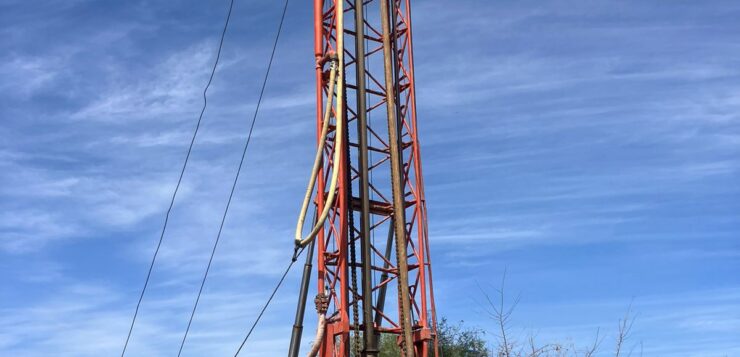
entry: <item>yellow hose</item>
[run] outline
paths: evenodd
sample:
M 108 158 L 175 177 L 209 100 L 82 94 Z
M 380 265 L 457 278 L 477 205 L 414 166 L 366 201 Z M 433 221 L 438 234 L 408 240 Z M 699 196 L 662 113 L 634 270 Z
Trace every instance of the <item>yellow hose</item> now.
M 344 143 L 344 59 L 344 1 L 338 1 L 335 8 L 336 18 L 336 45 L 337 59 L 331 62 L 330 80 L 326 106 L 323 120 L 321 137 L 319 143 L 310 180 L 298 220 L 295 236 L 295 242 L 297 246 L 306 246 L 314 239 L 323 226 L 336 195 L 336 188 L 339 175 L 340 161 Z M 327 198 L 322 211 L 310 232 L 305 238 L 301 238 L 304 224 L 314 185 L 322 164 L 323 152 L 326 142 L 331 109 L 333 90 L 336 78 L 336 122 L 332 176 Z M 324 340 L 324 336 L 326 332 L 326 305 L 318 313 L 318 323 L 316 337 L 308 354 L 309 357 L 315 357 L 318 353 Z M 330 296 L 328 289 L 324 296 Z
M 338 1 L 337 6 L 337 64 L 332 59 L 328 95 L 323 120 L 322 131 L 311 175 L 296 226 L 295 239 L 296 245 L 303 247 L 310 243 L 322 228 L 332 206 L 336 195 L 336 189 L 339 173 L 339 167 L 344 138 L 344 124 L 343 120 L 344 106 L 344 58 L 343 54 L 344 50 L 343 37 L 344 28 L 343 23 L 343 1 Z M 327 197 L 322 211 L 310 233 L 302 238 L 302 233 L 315 182 L 322 164 L 323 152 L 326 143 L 335 82 L 336 80 L 336 108 L 335 113 L 340 116 L 336 119 L 336 126 L 334 140 L 334 152 L 331 178 Z

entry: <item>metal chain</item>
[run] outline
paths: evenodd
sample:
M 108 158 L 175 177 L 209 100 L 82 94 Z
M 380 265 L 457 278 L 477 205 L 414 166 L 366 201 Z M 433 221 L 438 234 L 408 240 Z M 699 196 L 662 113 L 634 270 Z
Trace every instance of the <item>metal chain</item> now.
M 347 178 L 347 190 L 349 203 L 348 208 L 349 243 L 350 257 L 351 288 L 353 297 L 352 311 L 352 315 L 354 322 L 354 339 L 352 343 L 356 357 L 361 357 L 359 309 L 359 298 L 357 282 L 356 261 L 356 251 L 354 221 L 354 214 L 351 203 L 353 196 L 351 174 L 351 164 L 349 144 L 349 131 L 348 120 L 345 111 L 342 115 L 343 120 L 345 120 L 345 143 L 345 153 L 347 164 L 346 174 Z M 346 89 L 346 85 L 343 87 Z
M 397 267 L 398 275 L 396 279 L 397 280 L 398 302 L 399 306 L 401 305 L 401 301 L 403 293 L 400 276 L 400 271 L 398 267 L 400 264 L 400 258 L 398 257 L 398 253 L 402 249 L 397 247 L 396 267 Z M 405 311 L 401 308 L 399 308 L 399 325 L 401 328 L 401 336 L 404 336 L 406 332 L 405 330 L 405 326 L 403 322 L 405 319 Z M 401 338 L 401 344 L 400 346 L 404 356 L 406 355 L 406 350 L 407 346 L 404 338 Z M 396 206 L 394 209 L 398 209 Z

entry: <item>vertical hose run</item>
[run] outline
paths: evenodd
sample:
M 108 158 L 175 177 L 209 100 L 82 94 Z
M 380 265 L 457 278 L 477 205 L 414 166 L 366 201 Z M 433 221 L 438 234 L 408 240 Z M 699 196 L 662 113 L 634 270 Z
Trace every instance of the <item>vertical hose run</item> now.
M 344 26 L 344 0 L 336 1 L 335 15 L 336 23 L 336 57 L 332 59 L 332 70 L 330 74 L 329 90 L 322 129 L 322 133 L 311 176 L 296 228 L 295 240 L 296 246 L 304 246 L 310 243 L 321 229 L 328 215 L 329 210 L 333 205 L 336 194 L 336 188 L 340 170 L 340 164 L 344 143 L 344 122 L 341 118 L 344 114 Z M 336 106 L 335 112 L 336 124 L 334 140 L 334 150 L 331 181 L 324 207 L 313 228 L 305 238 L 301 238 L 302 230 L 316 178 L 319 172 L 328 130 L 328 123 L 330 116 L 333 87 L 336 83 Z M 329 304 L 331 294 L 327 290 L 324 294 L 325 298 L 321 305 L 317 302 L 318 323 L 316 337 L 308 355 L 314 357 L 319 352 L 324 341 L 326 332 L 326 310 Z
M 328 288 L 325 288 L 324 292 L 317 295 L 314 301 L 318 315 L 318 324 L 315 338 L 307 355 L 309 357 L 315 357 L 323 344 L 326 332 L 326 322 L 327 324 L 326 314 L 331 297 L 330 296 Z
M 324 114 L 321 134 L 309 182 L 306 191 L 297 223 L 295 235 L 295 244 L 301 246 L 305 246 L 312 241 L 323 225 L 327 217 L 335 197 L 339 171 L 339 165 L 341 152 L 338 148 L 342 145 L 343 133 L 343 124 L 341 120 L 336 121 L 334 156 L 333 158 L 332 175 L 327 199 L 324 207 L 315 224 L 308 235 L 302 239 L 302 233 L 314 186 L 322 164 L 323 154 L 327 139 L 335 84 L 337 83 L 337 78 L 340 71 L 336 58 L 331 58 L 330 67 L 330 73 L 328 93 Z M 336 113 L 339 113 L 341 94 L 337 96 L 337 109 Z
M 323 342 L 326 328 L 326 318 L 325 314 L 319 314 L 318 321 L 317 333 L 316 334 L 315 339 L 307 356 L 308 357 L 315 357 L 318 353 Z

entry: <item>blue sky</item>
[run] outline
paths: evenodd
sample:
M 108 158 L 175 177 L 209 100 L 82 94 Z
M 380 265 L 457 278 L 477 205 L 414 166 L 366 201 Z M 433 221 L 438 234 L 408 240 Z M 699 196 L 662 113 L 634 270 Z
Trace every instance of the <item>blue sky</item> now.
M 617 323 L 631 301 L 637 315 L 631 344 L 642 343 L 645 356 L 740 356 L 740 43 L 740 6 L 737 2 L 477 1 L 414 0 L 414 29 L 419 115 L 438 312 L 445 317 L 493 332 L 494 323 L 481 314 L 479 286 L 491 293 L 507 269 L 507 291 L 522 295 L 511 325 L 519 339 L 535 334 L 539 342 L 567 341 L 586 346 L 600 327 L 605 353 L 612 349 Z M 0 6 L 0 270 L 4 272 L 0 300 L 0 356 L 115 356 L 120 350 L 198 111 L 226 9 L 227 1 L 4 1 Z M 290 254 L 292 230 L 312 158 L 314 121 L 311 2 L 292 2 L 263 107 L 236 196 L 184 356 L 232 354 Z M 220 66 L 211 89 L 208 109 L 130 347 L 131 356 L 171 356 L 177 348 L 211 247 L 249 123 L 281 7 L 279 1 L 237 1 Z M 294 271 L 248 346 L 247 356 L 283 355 L 287 347 L 298 277 Z

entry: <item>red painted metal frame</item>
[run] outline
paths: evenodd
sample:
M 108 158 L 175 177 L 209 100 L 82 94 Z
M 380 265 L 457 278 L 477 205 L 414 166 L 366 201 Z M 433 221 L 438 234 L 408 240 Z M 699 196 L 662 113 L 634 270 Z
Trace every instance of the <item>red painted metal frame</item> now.
M 406 217 L 406 236 L 409 271 L 409 291 L 412 308 L 414 345 L 416 356 L 437 356 L 436 321 L 427 226 L 427 215 L 421 168 L 421 156 L 417 131 L 410 10 L 410 0 L 392 0 L 394 9 L 391 22 L 395 30 L 393 36 L 397 58 L 397 111 L 400 123 Z M 322 357 L 350 355 L 350 333 L 353 329 L 350 310 L 354 303 L 349 276 L 349 245 L 350 229 L 354 230 L 356 239 L 362 239 L 359 227 L 349 227 L 348 212 L 349 205 L 359 208 L 359 201 L 347 195 L 348 184 L 357 187 L 358 169 L 350 165 L 351 174 L 348 182 L 346 149 L 334 147 L 334 126 L 332 122 L 324 156 L 323 166 L 317 182 L 316 208 L 320 211 L 325 206 L 326 184 L 330 177 L 334 150 L 342 150 L 337 197 L 331 208 L 329 217 L 317 238 L 318 291 L 329 290 L 331 299 L 327 316 L 327 331 L 320 353 Z M 379 1 L 365 0 L 366 52 L 367 113 L 373 118 L 368 121 L 368 135 L 371 139 L 369 150 L 373 155 L 369 164 L 373 180 L 370 184 L 371 198 L 372 231 L 384 232 L 380 236 L 385 237 L 393 210 L 390 182 L 390 167 L 385 97 L 387 89 L 383 83 L 383 63 Z M 316 72 L 317 134 L 321 131 L 324 105 L 327 95 L 327 70 L 322 63 L 327 54 L 336 50 L 336 1 L 345 1 L 345 73 L 347 98 L 346 113 L 334 113 L 331 120 L 346 114 L 349 133 L 353 136 L 357 131 L 356 121 L 355 64 L 354 0 L 314 0 L 314 9 Z M 373 305 L 373 310 L 382 316 L 382 323 L 375 328 L 384 333 L 400 334 L 397 294 L 395 258 L 385 259 L 385 238 L 376 244 L 373 238 L 371 247 L 373 256 L 373 295 L 385 284 L 388 294 L 386 309 L 380 311 Z M 357 145 L 355 137 L 350 137 L 350 156 L 356 158 Z M 380 277 L 385 272 L 389 277 L 381 282 Z M 356 214 L 354 221 L 359 226 L 359 220 Z M 358 258 L 357 269 L 362 265 Z M 357 291 L 359 297 L 365 291 Z

